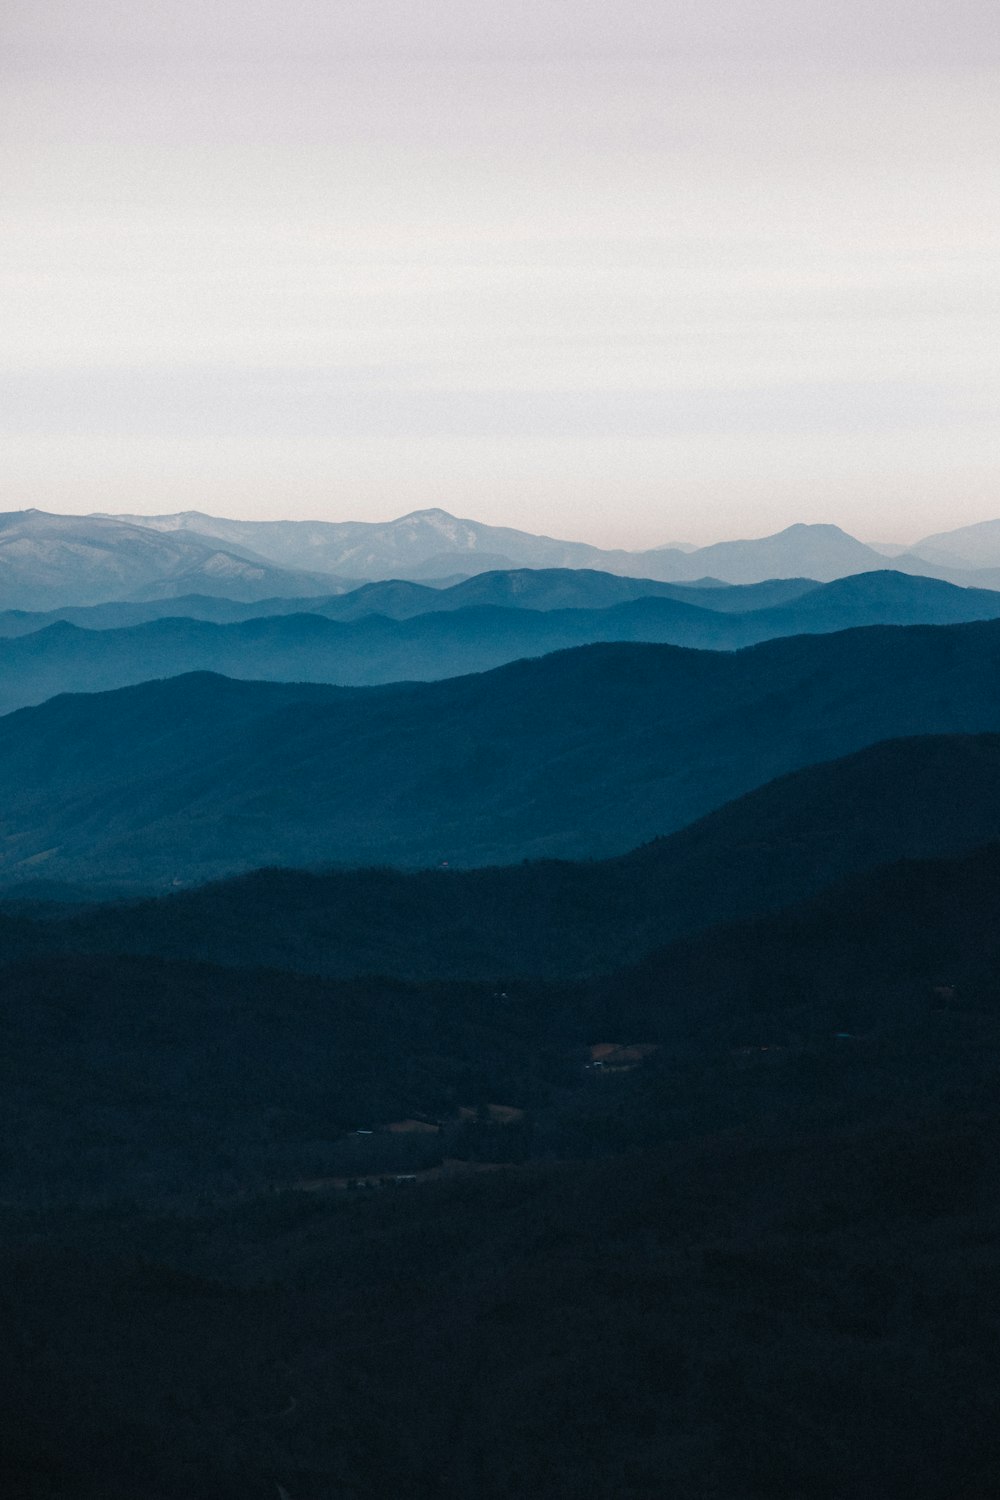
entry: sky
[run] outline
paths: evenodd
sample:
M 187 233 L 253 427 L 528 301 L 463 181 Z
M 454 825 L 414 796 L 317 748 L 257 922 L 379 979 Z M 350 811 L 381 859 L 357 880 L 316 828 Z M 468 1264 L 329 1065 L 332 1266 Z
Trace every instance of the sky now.
M 0 427 L 4 508 L 155 513 L 193 508 L 231 516 L 380 520 L 432 505 L 493 524 L 629 547 L 767 534 L 795 521 L 832 521 L 871 541 L 898 541 L 1000 515 L 1000 13 L 991 0 L 365 0 L 3 0 L 0 4 L 0 302 Z

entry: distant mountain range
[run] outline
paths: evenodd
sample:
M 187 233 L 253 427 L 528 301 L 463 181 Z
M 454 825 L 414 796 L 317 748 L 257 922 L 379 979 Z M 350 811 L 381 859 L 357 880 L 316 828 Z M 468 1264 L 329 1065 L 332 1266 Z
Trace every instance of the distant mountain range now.
M 0 515 L 0 603 L 4 608 L 36 610 L 67 605 L 82 605 L 124 598 L 160 597 L 196 592 L 240 599 L 255 599 L 282 594 L 336 593 L 341 582 L 334 577 L 293 571 L 242 548 L 220 546 L 213 538 L 185 531 L 165 535 L 148 526 L 116 518 L 61 516 L 31 510 Z
M 621 966 L 676 938 L 720 923 L 772 911 L 818 893 L 833 882 L 894 860 L 957 854 L 1000 836 L 1000 735 L 922 737 L 879 744 L 844 759 L 797 771 L 739 799 L 684 829 L 616 859 L 578 863 L 550 861 L 488 869 L 404 872 L 378 869 L 315 873 L 269 870 L 144 903 L 91 909 L 41 923 L 0 915 L 0 962 L 56 951 L 132 953 L 244 967 L 288 969 L 337 977 L 387 973 L 410 979 L 584 976 Z
M 152 517 L 131 516 L 119 518 L 164 534 L 212 536 L 234 547 L 249 549 L 283 567 L 369 578 L 444 578 L 450 574 L 528 568 L 588 568 L 664 581 L 692 581 L 707 577 L 737 584 L 786 577 L 803 577 L 824 581 L 885 565 L 883 554 L 832 525 L 794 525 L 775 535 L 759 539 L 722 542 L 705 547 L 661 547 L 638 552 L 608 550 L 457 518 L 438 508 L 413 513 L 388 523 L 326 522 L 255 522 L 226 520 L 195 512 Z M 900 553 L 893 565 L 900 571 L 946 577 L 972 570 L 978 575 L 965 581 L 985 587 L 1000 587 L 1000 543 L 988 558 L 978 558 L 973 537 L 957 541 L 951 552 L 947 537 L 932 538 L 943 561 L 920 550 Z
M 31 510 L 0 515 L 0 607 L 33 610 L 189 594 L 218 595 L 243 600 L 335 594 L 350 586 L 345 580 L 397 579 L 451 581 L 486 571 L 583 568 L 663 582 L 757 582 L 779 578 L 805 578 L 822 581 L 885 567 L 885 555 L 832 525 L 795 525 L 769 538 L 723 542 L 700 548 L 665 547 L 636 552 L 608 550 L 456 518 L 441 510 L 420 511 L 387 523 L 300 521 L 262 522 L 234 521 L 194 512 L 163 516 L 61 516 Z M 1000 522 L 928 539 L 926 549 L 893 556 L 896 571 L 939 577 L 972 586 L 1000 589 L 1000 560 L 996 538 Z
M 335 573 L 358 578 L 443 577 L 451 573 L 522 567 L 564 568 L 587 567 L 625 572 L 636 555 L 625 551 L 605 551 L 587 544 L 563 541 L 457 518 L 438 508 L 415 512 L 385 523 L 304 521 L 235 521 L 192 512 L 150 517 L 132 516 L 120 518 L 163 534 L 211 536 L 231 546 L 253 550 L 286 567 Z M 619 567 L 610 566 L 611 558 L 620 563 Z
M 267 864 L 484 864 L 544 856 L 584 857 L 617 853 L 678 828 L 784 773 L 901 735 L 1000 732 L 1000 622 L 943 627 L 876 628 L 774 641 L 734 654 L 651 645 L 595 645 L 444 682 L 359 689 L 245 682 L 198 674 L 97 695 L 64 696 L 0 719 L 0 876 L 9 883 L 37 874 L 57 879 L 160 881 L 204 879 Z
M 946 566 L 973 569 L 994 569 L 1000 566 L 1000 520 L 992 520 L 925 537 L 912 551 L 916 554 Z
M 604 641 L 641 641 L 729 651 L 781 636 L 827 632 L 870 624 L 946 624 L 1000 617 L 1000 594 L 889 572 L 864 574 L 825 585 L 767 584 L 704 590 L 630 580 L 589 572 L 485 574 L 441 592 L 404 582 L 376 584 L 319 603 L 323 613 L 303 612 L 220 624 L 200 619 L 167 617 L 115 629 L 84 629 L 63 620 L 29 634 L 0 641 L 0 713 L 42 702 L 60 692 L 105 690 L 195 671 L 214 671 L 236 678 L 331 683 L 360 686 L 409 680 L 425 681 L 489 670 L 514 660 Z M 634 592 L 639 596 L 604 608 L 509 608 L 522 600 L 548 604 L 560 598 L 612 598 Z M 149 608 L 137 605 L 116 605 L 75 612 L 78 618 L 107 618 Z M 748 604 L 782 595 L 792 596 L 771 606 L 730 613 L 719 606 L 742 599 Z M 403 619 L 356 612 L 379 602 L 403 614 Z M 702 597 L 716 607 L 699 608 Z

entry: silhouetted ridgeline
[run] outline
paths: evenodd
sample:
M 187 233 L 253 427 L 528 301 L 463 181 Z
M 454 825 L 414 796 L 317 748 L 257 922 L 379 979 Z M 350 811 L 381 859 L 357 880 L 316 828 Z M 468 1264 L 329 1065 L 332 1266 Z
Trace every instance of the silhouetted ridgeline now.
M 803 578 L 829 580 L 886 567 L 885 555 L 834 526 L 797 524 L 771 537 L 726 541 L 690 551 L 667 546 L 640 552 L 609 550 L 461 520 L 439 510 L 420 511 L 387 523 L 245 522 L 191 512 L 170 516 L 65 516 L 28 509 L 0 514 L 0 596 L 8 609 L 37 610 L 102 603 L 119 599 L 159 599 L 198 593 L 247 600 L 334 594 L 362 579 L 446 580 L 467 577 L 486 570 L 585 569 L 682 584 L 714 579 L 736 584 Z M 892 557 L 895 570 L 989 589 L 1000 586 L 994 534 L 987 525 L 929 539 L 927 550 Z
M 325 602 L 322 610 L 219 623 L 218 619 L 162 618 L 116 629 L 81 629 L 64 619 L 36 632 L 0 642 L 0 712 L 38 703 L 63 691 L 100 691 L 197 670 L 210 670 L 241 678 L 326 682 L 354 685 L 435 679 L 491 669 L 516 659 L 602 641 L 638 641 L 730 650 L 776 637 L 876 624 L 951 623 L 1000 617 L 1000 594 L 884 571 L 813 587 L 781 604 L 740 612 L 726 606 L 732 595 L 774 594 L 774 585 L 704 591 L 589 574 L 574 588 L 564 582 L 574 574 L 546 574 L 538 585 L 531 574 L 488 574 L 440 592 L 405 583 L 379 584 Z M 639 597 L 604 608 L 551 608 L 555 598 L 591 595 L 607 599 L 639 589 L 670 590 L 675 597 Z M 380 599 L 398 610 L 420 610 L 410 618 L 394 619 L 366 612 Z M 98 619 L 139 610 L 142 606 L 119 605 L 96 610 Z M 547 608 L 525 608 L 525 601 L 547 599 Z M 454 596 L 484 601 L 462 606 Z M 700 607 L 703 593 L 712 599 L 711 608 Z
M 267 864 L 484 864 L 544 856 L 582 857 L 615 853 L 664 834 L 789 771 L 896 736 L 1000 731 L 1000 624 L 992 622 L 943 628 L 873 629 L 776 641 L 732 655 L 647 645 L 593 646 L 454 680 L 363 689 L 244 683 L 197 675 L 101 695 L 66 697 L 0 719 L 0 875 L 16 882 L 29 873 L 55 879 L 193 880 Z
M 67 518 L 26 511 L 5 519 L 27 533 L 73 525 L 78 539 L 90 528 L 115 526 L 170 543 L 211 544 L 232 553 L 267 558 L 272 565 L 364 578 L 432 578 L 499 568 L 585 568 L 674 581 L 699 580 L 707 576 L 743 583 L 782 577 L 832 578 L 882 565 L 882 555 L 833 525 L 795 525 L 771 537 L 723 543 L 689 552 L 668 546 L 640 552 L 609 550 L 458 518 L 436 508 L 417 511 L 385 523 L 298 521 L 261 522 L 230 520 L 192 511 L 175 515 Z M 0 529 L 0 567 L 4 558 Z
M 1000 835 L 1000 736 L 952 737 L 884 742 L 848 758 L 796 772 L 719 809 L 693 825 L 619 858 L 592 863 L 546 862 L 468 871 L 350 870 L 316 874 L 293 870 L 268 870 L 141 904 L 85 910 L 42 925 L 0 917 L 0 957 L 8 959 L 62 948 L 73 951 L 146 953 L 239 966 L 265 966 L 332 975 L 392 974 L 410 978 L 476 978 L 585 975 L 619 966 L 684 933 L 788 905 L 845 876 L 894 859 L 955 853 Z
M 485 572 L 443 588 L 399 579 L 368 583 L 326 596 L 272 598 L 246 602 L 198 594 L 140 602 L 115 602 L 83 607 L 68 606 L 39 614 L 17 609 L 0 612 L 0 637 L 20 636 L 62 620 L 94 630 L 129 627 L 156 619 L 184 617 L 227 623 L 270 616 L 309 612 L 333 620 L 354 621 L 375 613 L 394 619 L 407 619 L 426 613 L 486 606 L 534 609 L 602 609 L 648 596 L 674 599 L 708 609 L 739 613 L 784 603 L 820 586 L 808 579 L 775 580 L 746 586 L 722 585 L 715 587 L 672 584 L 581 569 L 520 569 Z

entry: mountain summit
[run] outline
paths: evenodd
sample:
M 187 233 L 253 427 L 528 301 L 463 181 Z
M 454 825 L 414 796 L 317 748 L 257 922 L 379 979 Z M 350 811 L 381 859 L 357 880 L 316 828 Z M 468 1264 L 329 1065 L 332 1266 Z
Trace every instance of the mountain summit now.
M 639 552 L 598 547 L 459 518 L 439 508 L 415 511 L 388 522 L 240 521 L 207 516 L 197 512 L 148 517 L 133 515 L 116 518 L 120 522 L 171 535 L 191 532 L 263 558 L 283 568 L 327 571 L 343 577 L 428 579 L 514 568 L 587 568 L 667 582 L 691 582 L 709 578 L 736 584 L 782 577 L 804 577 L 821 581 L 885 567 L 885 556 L 833 525 L 796 524 L 771 537 L 723 542 L 700 548 L 661 547 Z M 920 571 L 904 562 L 904 571 Z

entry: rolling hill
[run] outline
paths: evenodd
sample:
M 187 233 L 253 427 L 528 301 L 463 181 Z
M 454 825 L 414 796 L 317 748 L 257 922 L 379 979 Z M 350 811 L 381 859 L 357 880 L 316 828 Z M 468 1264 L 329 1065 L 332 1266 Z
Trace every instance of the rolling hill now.
M 677 937 L 723 922 L 777 909 L 857 872 L 899 859 L 953 855 L 1000 836 L 1000 736 L 951 736 L 884 742 L 841 760 L 797 771 L 717 810 L 688 827 L 617 859 L 578 863 L 556 861 L 474 870 L 308 872 L 272 869 L 140 904 L 92 909 L 39 926 L 23 919 L 0 920 L 0 960 L 64 951 L 146 954 L 239 967 L 271 967 L 339 977 L 382 973 L 408 978 L 574 977 L 618 967 Z
M 669 599 L 707 610 L 737 613 L 783 604 L 817 587 L 810 579 L 773 580 L 745 586 L 664 583 L 653 579 L 634 578 L 588 569 L 519 569 L 480 573 L 449 587 L 435 588 L 401 580 L 372 583 L 325 603 L 321 612 L 334 619 L 351 620 L 376 612 L 399 620 L 434 611 L 446 611 L 478 607 L 499 607 L 549 611 L 573 609 L 600 610 L 646 598 Z
M 877 628 L 774 641 L 734 654 L 649 645 L 598 645 L 507 665 L 494 672 L 436 682 L 359 689 L 243 682 L 197 674 L 103 694 L 66 696 L 0 718 L 0 875 L 10 882 L 34 873 L 55 879 L 201 880 L 265 864 L 486 864 L 538 857 L 611 855 L 673 830 L 787 772 L 894 737 L 1000 731 L 1000 623 L 945 627 Z
M 715 926 L 657 949 L 637 964 L 567 986 L 516 980 L 503 994 L 489 984 L 407 984 L 375 976 L 348 982 L 262 969 L 252 971 L 131 955 L 58 953 L 1 960 L 0 1018 L 6 1030 L 0 1077 L 11 1117 L 25 1109 L 45 1117 L 47 1160 L 41 1174 L 52 1187 L 56 1156 L 66 1164 L 58 1195 L 69 1202 L 90 1196 L 78 1174 L 90 1151 L 80 1123 L 106 1146 L 89 1170 L 99 1191 L 128 1189 L 149 1170 L 150 1198 L 169 1196 L 178 1145 L 193 1155 L 177 1189 L 187 1199 L 235 1180 L 258 1189 L 313 1160 L 376 1152 L 380 1144 L 344 1141 L 352 1128 L 416 1111 L 425 1117 L 444 1116 L 452 1099 L 505 1089 L 533 1108 L 543 1137 L 564 1129 L 578 1150 L 592 1130 L 605 1152 L 618 1134 L 622 1146 L 702 1134 L 719 1126 L 721 1111 L 751 1124 L 755 1092 L 734 1081 L 733 1050 L 775 1046 L 773 1066 L 781 1092 L 809 1114 L 828 1110 L 831 1102 L 798 1065 L 804 1053 L 825 1059 L 841 1074 L 852 1049 L 835 1045 L 933 1027 L 945 1041 L 948 1016 L 981 1015 L 1000 1023 L 1000 936 L 994 916 L 1000 894 L 1000 844 L 992 843 L 953 859 L 896 861 L 852 876 L 804 901 L 750 921 Z M 613 1124 L 584 1074 L 585 1047 L 605 1036 L 655 1043 Z M 893 1112 L 893 1092 L 912 1088 L 914 1065 L 928 1090 L 946 1098 L 950 1079 L 929 1053 L 907 1052 L 890 1060 L 870 1046 L 856 1049 L 858 1072 L 883 1073 L 888 1092 L 879 1101 L 856 1098 L 861 1114 Z M 39 1202 L 41 1160 L 0 1159 L 2 1193 Z M 382 1154 L 405 1153 L 408 1145 L 387 1139 Z M 978 1059 L 992 1075 L 995 1058 Z M 141 1142 L 156 1162 L 142 1161 Z M 690 1061 L 712 1069 L 707 1079 Z
M 383 580 L 329 596 L 278 597 L 245 603 L 216 596 L 194 594 L 141 602 L 121 601 L 89 606 L 68 606 L 42 612 L 10 610 L 0 612 L 0 638 L 13 638 L 65 621 L 92 630 L 121 628 L 164 618 L 182 617 L 229 623 L 275 615 L 310 613 L 347 622 L 378 613 L 392 619 L 407 619 L 426 613 L 484 606 L 541 610 L 566 609 L 601 609 L 647 597 L 664 597 L 705 609 L 737 613 L 784 603 L 817 586 L 810 580 L 777 580 L 756 585 L 707 587 L 661 583 L 580 569 L 522 570 L 480 574 L 443 588 L 402 580 Z
M 195 671 L 211 671 L 246 679 L 323 682 L 360 686 L 409 680 L 426 681 L 489 670 L 512 661 L 597 642 L 653 642 L 727 651 L 776 637 L 878 624 L 946 623 L 1000 617 L 1000 594 L 892 573 L 871 573 L 821 586 L 772 608 L 736 614 L 670 597 L 643 597 L 598 609 L 517 608 L 498 604 L 461 605 L 466 585 L 441 592 L 458 607 L 433 609 L 400 620 L 369 614 L 341 621 L 309 613 L 259 617 L 228 625 L 188 618 L 163 618 L 129 628 L 85 630 L 64 621 L 16 639 L 0 640 L 0 713 L 37 703 L 64 691 L 100 691 Z M 407 608 L 406 592 L 415 584 L 370 585 L 371 593 L 393 591 L 397 608 Z M 501 599 L 520 597 L 507 591 L 511 575 L 484 575 Z M 544 575 L 540 591 L 527 587 L 528 597 L 558 597 L 562 590 Z M 770 590 L 751 585 L 718 591 L 767 597 Z M 581 591 L 594 588 L 592 575 L 585 576 Z M 331 609 L 354 598 L 349 594 L 325 607 Z

